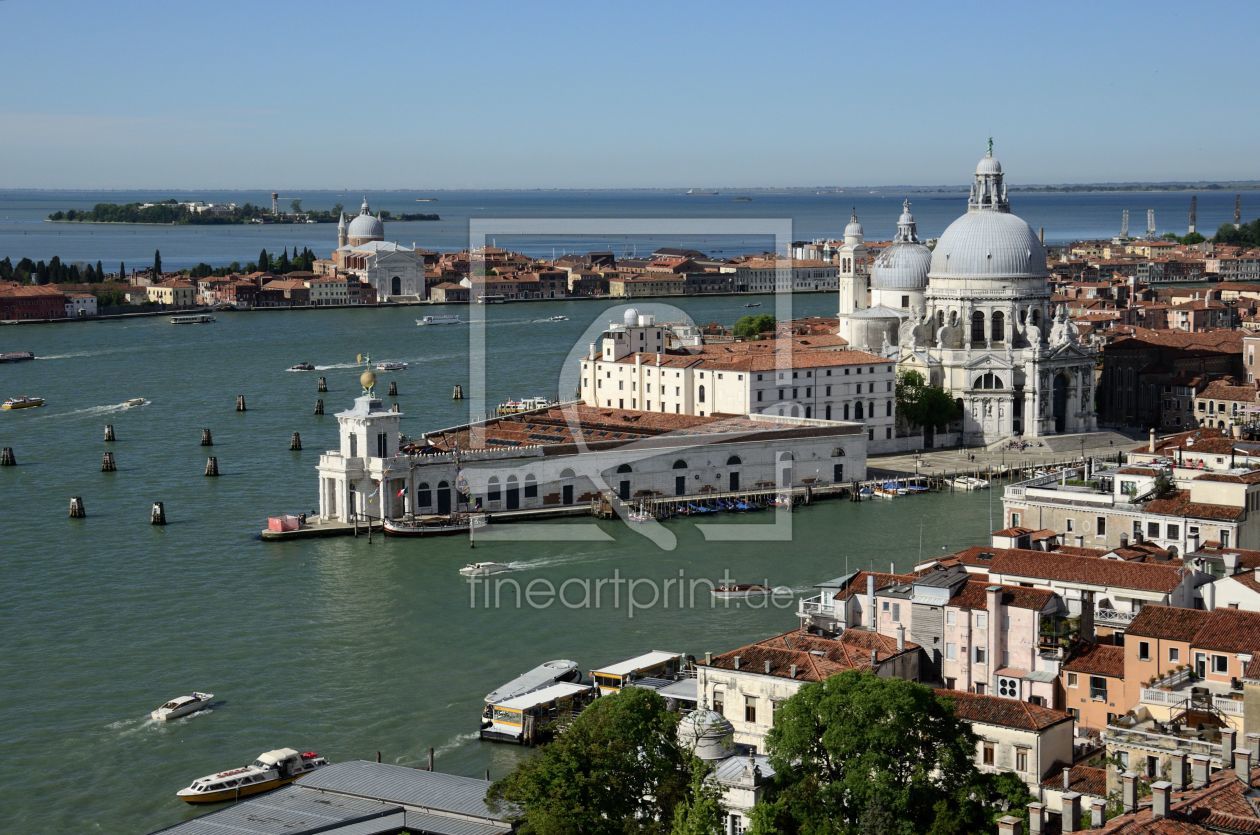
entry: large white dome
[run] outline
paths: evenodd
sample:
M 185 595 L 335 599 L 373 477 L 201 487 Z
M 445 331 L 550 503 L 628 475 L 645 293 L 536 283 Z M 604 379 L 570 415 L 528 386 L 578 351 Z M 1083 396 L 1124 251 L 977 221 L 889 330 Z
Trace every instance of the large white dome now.
M 384 240 L 384 230 L 382 221 L 369 214 L 360 214 L 351 221 L 348 227 L 348 237 L 357 239 Z
M 940 237 L 931 254 L 930 278 L 981 278 L 986 279 L 1045 278 L 1047 274 L 1045 250 L 1033 229 L 1018 216 L 1003 211 L 970 211 L 953 222 Z

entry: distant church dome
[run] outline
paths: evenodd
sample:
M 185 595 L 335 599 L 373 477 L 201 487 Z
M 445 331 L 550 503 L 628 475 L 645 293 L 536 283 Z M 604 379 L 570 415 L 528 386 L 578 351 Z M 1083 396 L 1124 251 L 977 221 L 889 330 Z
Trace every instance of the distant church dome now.
M 864 230 L 856 214 L 856 209 L 854 209 L 851 215 L 851 219 L 844 229 L 844 237 L 847 244 L 860 243 L 864 236 Z
M 910 211 L 910 205 L 907 199 L 903 204 L 903 211 L 898 220 L 898 229 L 892 244 L 883 250 L 873 263 L 871 270 L 871 289 L 898 290 L 922 290 L 926 288 L 932 257 L 931 250 L 918 240 L 916 223 Z
M 682 717 L 677 726 L 677 737 L 681 747 L 701 760 L 710 761 L 725 759 L 734 753 L 734 729 L 732 723 L 721 714 L 705 708 L 700 708 Z
M 1047 273 L 1045 250 L 1034 230 L 1023 220 L 1010 212 L 1001 165 L 992 155 L 992 143 L 990 139 L 988 154 L 978 163 L 968 202 L 968 211 L 945 229 L 932 253 L 930 279 L 996 279 L 1046 278 Z
M 384 241 L 384 229 L 382 221 L 377 217 L 371 215 L 368 202 L 365 196 L 361 208 L 361 212 L 350 222 L 347 234 L 353 244 L 362 243 L 368 241 Z

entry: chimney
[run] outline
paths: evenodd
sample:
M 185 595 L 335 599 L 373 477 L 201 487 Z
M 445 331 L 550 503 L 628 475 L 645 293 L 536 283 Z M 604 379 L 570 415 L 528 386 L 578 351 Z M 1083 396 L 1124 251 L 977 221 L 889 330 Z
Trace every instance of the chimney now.
M 1250 785 L 1251 764 L 1250 751 L 1244 748 L 1240 748 L 1233 751 L 1233 759 L 1235 775 L 1245 784 Z
M 741 656 L 736 655 L 733 659 L 733 666 L 736 671 L 740 670 L 741 666 Z
M 1027 807 L 1029 826 L 1029 835 L 1043 835 L 1045 826 L 1045 815 L 1043 803 L 1034 801 L 1029 803 Z
M 1238 573 L 1240 562 L 1240 555 L 1236 553 L 1227 553 L 1222 555 L 1222 560 L 1225 570 L 1226 576 L 1233 576 Z
M 1162 780 L 1151 784 L 1152 798 L 1152 819 L 1166 819 L 1169 813 L 1171 791 L 1172 787 L 1170 782 Z
M 1061 826 L 1062 832 L 1075 832 L 1080 830 L 1081 802 L 1081 795 L 1076 792 L 1063 792 L 1062 797 Z
M 1138 803 L 1138 790 L 1137 785 L 1138 775 L 1134 772 L 1130 771 L 1126 771 L 1121 775 L 1122 785 L 1122 805 L 1124 813 L 1132 813 L 1137 811 Z
M 867 611 L 866 615 L 867 627 L 874 632 L 877 628 L 877 615 L 875 605 L 875 579 L 873 574 L 868 574 L 867 580 L 866 603 Z
M 706 666 L 712 666 L 712 652 L 705 652 L 705 660 L 704 662 Z
M 1183 752 L 1178 751 L 1171 754 L 1170 759 L 1171 783 L 1173 791 L 1183 791 L 1187 786 L 1186 773 L 1187 755 Z
M 1250 752 L 1252 761 L 1260 765 L 1260 733 L 1247 733 L 1245 736 L 1246 746 Z
M 998 820 L 998 831 L 999 835 L 1022 835 L 1022 820 L 1016 816 L 1010 815 L 1005 815 Z
M 1062 770 L 1062 787 L 1064 791 L 1070 790 L 1070 780 L 1071 768 L 1065 765 Z
M 1120 533 L 1120 548 L 1127 548 L 1129 543 L 1129 535 L 1126 533 Z
M 1149 430 L 1149 442 L 1148 451 L 1152 454 L 1156 452 L 1156 431 L 1154 427 Z
M 1226 727 L 1221 729 L 1220 734 L 1221 755 L 1222 767 L 1228 767 L 1233 753 L 1236 748 L 1237 732 L 1232 728 Z
M 905 637 L 906 631 L 904 625 L 898 624 L 896 631 L 896 645 L 899 652 L 905 650 Z
M 1192 787 L 1197 788 L 1205 786 L 1208 782 L 1210 771 L 1210 758 L 1205 755 L 1193 755 L 1191 760 L 1192 780 Z
M 872 648 L 870 652 L 870 663 L 873 670 L 878 666 L 878 658 L 876 649 Z
M 1096 829 L 1101 828 L 1105 825 L 1105 818 L 1106 802 L 1100 799 L 1094 799 L 1091 803 L 1091 827 Z
M 790 676 L 792 679 L 796 679 L 798 671 L 798 668 L 796 664 L 792 664 L 790 667 Z
M 1199 550 L 1200 544 L 1200 537 L 1198 533 L 1189 533 L 1187 536 L 1187 553 L 1195 553 Z
M 764 660 L 764 673 L 768 675 L 771 673 L 771 669 L 772 665 L 770 660 Z

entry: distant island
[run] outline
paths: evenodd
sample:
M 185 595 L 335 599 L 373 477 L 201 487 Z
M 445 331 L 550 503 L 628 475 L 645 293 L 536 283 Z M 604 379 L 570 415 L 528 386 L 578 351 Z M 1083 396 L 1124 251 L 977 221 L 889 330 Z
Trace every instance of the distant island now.
M 345 209 L 340 203 L 328 210 L 307 210 L 302 208 L 300 200 L 292 200 L 289 212 L 274 212 L 269 208 L 247 203 L 239 205 L 234 203 L 218 204 L 170 199 L 148 203 L 98 203 L 90 210 L 69 210 L 53 212 L 46 217 L 49 222 L 107 223 L 167 225 L 218 225 L 296 223 L 337 223 Z M 429 213 L 400 213 L 395 215 L 383 209 L 379 216 L 386 221 L 435 221 L 440 219 L 440 215 Z

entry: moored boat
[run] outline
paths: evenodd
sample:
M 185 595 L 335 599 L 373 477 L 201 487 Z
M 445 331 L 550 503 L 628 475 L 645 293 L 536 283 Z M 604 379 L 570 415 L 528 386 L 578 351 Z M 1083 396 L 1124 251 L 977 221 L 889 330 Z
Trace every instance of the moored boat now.
M 150 713 L 151 718 L 156 721 L 168 721 L 192 714 L 208 707 L 214 699 L 214 694 L 194 691 L 191 694 L 180 696 L 167 702 Z
M 485 527 L 489 521 L 487 514 L 453 514 L 449 516 L 427 516 L 411 517 L 395 520 L 385 519 L 382 525 L 384 533 L 388 536 L 411 537 L 459 534 Z
M 953 485 L 955 489 L 968 491 L 986 489 L 990 488 L 990 483 L 983 479 L 967 476 L 959 476 L 953 479 Z
M 42 397 L 27 396 L 18 396 L 20 397 L 10 398 L 4 401 L 0 408 L 4 410 L 15 410 L 39 407 L 44 406 L 46 401 Z
M 311 751 L 301 753 L 291 748 L 282 748 L 262 753 L 251 765 L 208 775 L 193 781 L 188 787 L 177 792 L 178 797 L 188 803 L 213 803 L 237 799 L 279 788 L 320 767 L 328 764 L 326 759 Z
M 567 714 L 573 715 L 596 696 L 594 689 L 588 685 L 566 682 L 556 682 L 514 697 L 488 703 L 482 717 L 480 737 L 487 740 L 527 744 L 542 742 L 556 733 L 557 721 Z
M 557 659 L 543 663 L 507 682 L 485 696 L 484 701 L 488 706 L 532 692 L 559 682 L 572 682 L 581 680 L 582 674 L 576 662 L 565 659 Z
M 508 400 L 498 405 L 495 412 L 499 416 L 511 415 L 557 405 L 557 401 L 542 397 L 533 397 L 520 400 Z
M 510 570 L 510 568 L 507 564 L 495 562 L 478 562 L 468 564 L 459 570 L 460 574 L 467 577 L 484 576 L 500 573 Z

